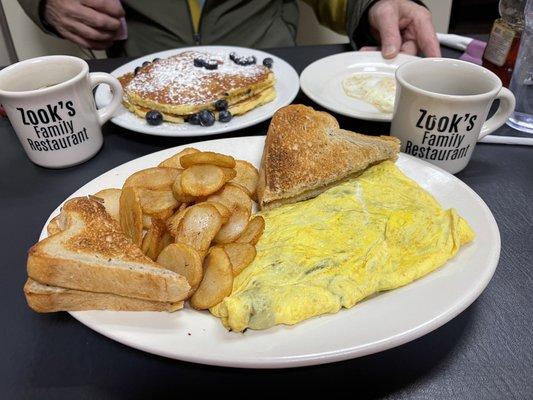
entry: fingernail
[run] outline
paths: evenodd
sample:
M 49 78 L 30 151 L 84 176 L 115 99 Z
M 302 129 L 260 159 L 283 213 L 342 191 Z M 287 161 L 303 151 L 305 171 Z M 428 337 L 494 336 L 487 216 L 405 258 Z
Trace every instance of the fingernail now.
M 383 50 L 383 55 L 387 56 L 391 56 L 395 54 L 396 52 L 396 47 L 393 45 L 387 45 Z

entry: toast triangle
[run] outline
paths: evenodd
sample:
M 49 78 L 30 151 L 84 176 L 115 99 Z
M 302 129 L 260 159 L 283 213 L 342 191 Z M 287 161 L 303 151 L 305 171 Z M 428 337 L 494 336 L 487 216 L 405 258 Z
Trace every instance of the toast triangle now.
M 316 196 L 342 181 L 357 176 L 370 166 L 386 160 L 396 160 L 400 147 L 399 139 L 388 136 L 369 136 L 341 129 L 336 119 L 328 113 L 316 111 L 313 108 L 301 105 L 289 105 L 278 110 L 271 120 L 266 139 L 259 173 L 258 196 L 260 209 L 270 209 L 280 205 L 305 200 Z
M 58 223 L 61 230 L 36 244 L 30 248 L 27 263 L 28 276 L 43 284 L 91 292 L 106 293 L 147 300 L 165 302 L 177 302 L 186 298 L 190 288 L 185 277 L 163 268 L 144 255 L 142 251 L 121 231 L 118 225 L 105 210 L 104 206 L 96 200 L 88 197 L 78 197 L 67 201 L 62 208 Z

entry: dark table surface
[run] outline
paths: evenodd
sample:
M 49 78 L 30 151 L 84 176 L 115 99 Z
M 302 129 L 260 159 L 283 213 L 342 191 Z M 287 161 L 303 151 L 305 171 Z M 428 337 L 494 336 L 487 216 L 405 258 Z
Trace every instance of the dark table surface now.
M 87 182 L 114 167 L 145 154 L 199 140 L 196 138 L 160 138 L 132 133 L 111 124 L 104 126 L 105 146 L 93 159 L 79 166 L 61 170 L 44 169 L 33 164 L 27 159 L 8 121 L 0 119 L 0 221 L 4 227 L 0 232 L 0 242 L 3 264 L 0 270 L 1 323 L 0 398 L 146 398 L 179 397 L 187 388 L 201 394 L 207 388 L 248 398 L 258 391 L 281 390 L 348 390 L 359 398 L 459 398 L 478 399 L 533 398 L 533 147 L 479 144 L 468 167 L 457 175 L 483 198 L 492 211 L 499 225 L 502 241 L 501 258 L 494 277 L 482 295 L 463 313 L 439 329 L 415 341 L 381 353 L 333 364 L 287 370 L 241 370 L 198 365 L 163 358 L 132 349 L 104 337 L 84 326 L 65 313 L 42 315 L 32 312 L 26 305 L 22 290 L 26 275 L 25 265 L 27 249 L 37 240 L 42 227 L 50 213 L 71 193 Z M 301 72 L 311 61 L 349 49 L 342 44 L 270 50 L 285 59 Z M 365 133 L 388 133 L 389 125 L 339 117 L 342 127 Z M 111 71 L 127 60 L 90 61 L 92 71 Z M 223 136 L 265 135 L 268 126 L 267 122 Z M 504 125 L 497 134 L 518 135 Z M 311 101 L 300 93 L 295 101 L 312 105 Z M 444 49 L 444 56 L 457 57 L 459 53 Z

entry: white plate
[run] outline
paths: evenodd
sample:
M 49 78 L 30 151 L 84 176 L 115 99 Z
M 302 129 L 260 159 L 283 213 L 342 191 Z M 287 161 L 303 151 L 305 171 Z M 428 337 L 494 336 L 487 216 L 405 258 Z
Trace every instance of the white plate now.
M 218 319 L 207 313 L 186 308 L 175 313 L 90 311 L 70 313 L 79 321 L 98 332 L 121 343 L 151 353 L 185 361 L 222 366 L 257 368 L 293 367 L 325 363 L 357 357 L 385 350 L 413 340 L 439 327 L 457 315 L 472 303 L 487 285 L 494 272 L 499 258 L 500 238 L 497 225 L 489 209 L 479 196 L 460 180 L 439 168 L 413 157 L 401 154 L 397 163 L 401 170 L 434 195 L 444 207 L 454 207 L 469 223 L 477 234 L 475 241 L 461 249 L 457 255 L 443 267 L 407 286 L 378 295 L 360 303 L 351 309 L 305 321 L 294 326 L 279 326 L 263 331 L 248 330 L 244 334 L 227 331 Z M 156 165 L 185 146 L 181 146 L 151 154 L 126 163 L 107 172 L 80 188 L 71 197 L 91 194 L 108 187 L 120 187 L 128 176 L 138 170 Z M 201 142 L 191 145 L 199 149 L 223 152 L 259 165 L 265 137 L 242 137 Z M 48 235 L 44 227 L 40 239 Z M 57 215 L 59 206 L 50 217 Z
M 312 100 L 323 107 L 336 113 L 355 118 L 377 121 L 389 121 L 393 118 L 391 113 L 384 113 L 369 103 L 347 96 L 342 87 L 342 80 L 353 73 L 374 73 L 378 75 L 387 75 L 394 76 L 397 66 L 419 58 L 415 56 L 400 54 L 392 60 L 384 59 L 378 51 L 363 52 L 346 52 L 322 58 L 307 66 L 300 76 L 300 83 L 302 91 Z
M 136 116 L 121 105 L 111 121 L 117 125 L 130 130 L 142 133 L 159 136 L 171 136 L 175 137 L 184 136 L 203 136 L 219 134 L 233 131 L 257 124 L 270 118 L 278 109 L 291 103 L 298 93 L 299 89 L 299 82 L 298 75 L 294 68 L 282 59 L 271 54 L 259 50 L 230 46 L 197 46 L 193 47 L 174 49 L 143 56 L 120 67 L 111 72 L 113 76 L 118 77 L 128 72 L 133 71 L 135 67 L 139 66 L 145 61 L 150 61 L 157 57 L 166 58 L 185 51 L 204 51 L 210 53 L 229 53 L 234 52 L 244 56 L 254 55 L 260 64 L 264 58 L 269 57 L 274 60 L 272 69 L 275 75 L 276 81 L 275 86 L 277 93 L 276 99 L 241 116 L 236 116 L 228 123 L 221 123 L 217 122 L 211 127 L 194 126 L 186 123 L 182 124 L 164 123 L 158 126 L 148 125 L 145 120 Z M 108 85 L 101 85 L 96 89 L 95 100 L 98 107 L 103 107 L 111 101 L 111 93 Z

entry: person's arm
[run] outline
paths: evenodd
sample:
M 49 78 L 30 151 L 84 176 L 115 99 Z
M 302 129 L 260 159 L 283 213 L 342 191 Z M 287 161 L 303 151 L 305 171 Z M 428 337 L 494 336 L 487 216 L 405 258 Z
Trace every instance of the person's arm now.
M 19 0 L 20 4 L 33 21 L 45 32 L 52 33 L 86 48 L 100 50 L 107 48 L 112 44 L 121 26 L 120 18 L 124 17 L 124 11 L 119 1 L 115 0 Z

